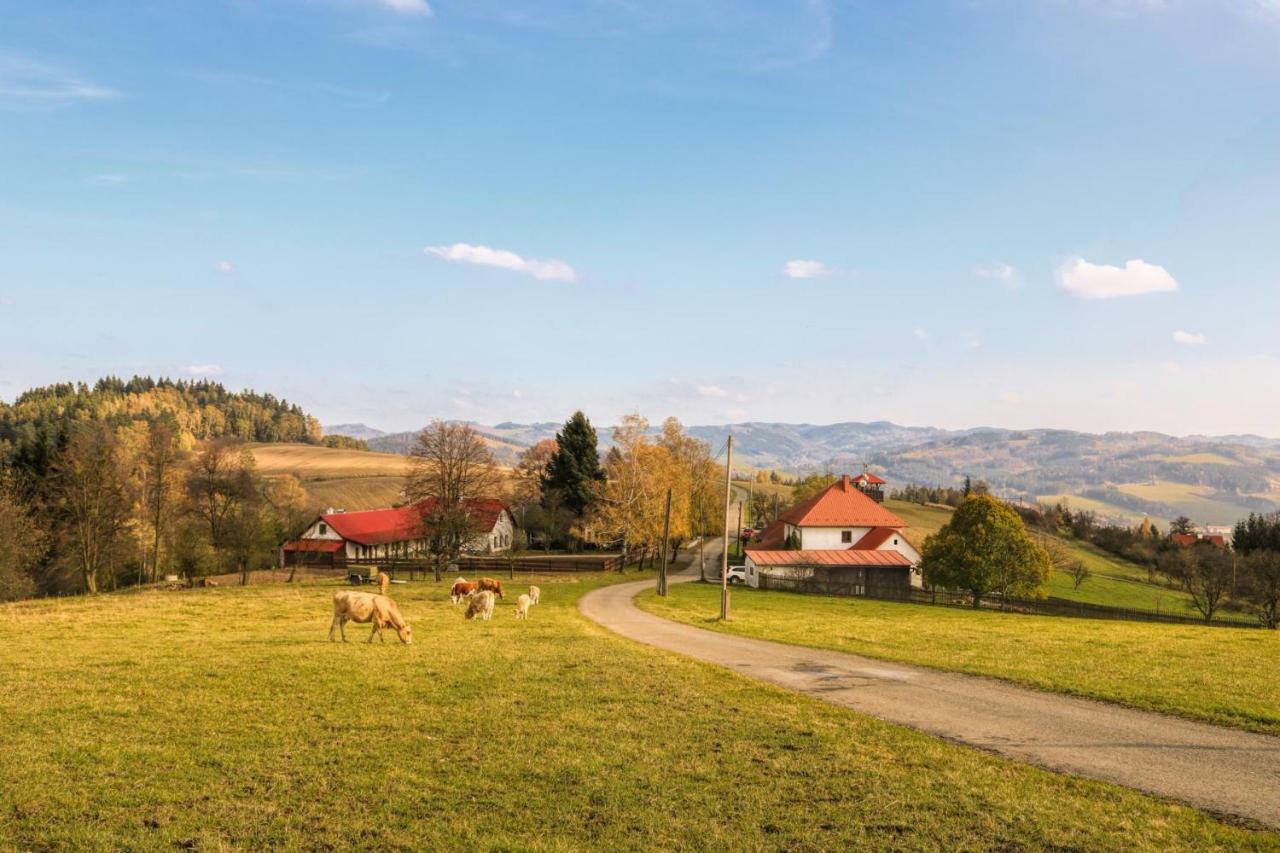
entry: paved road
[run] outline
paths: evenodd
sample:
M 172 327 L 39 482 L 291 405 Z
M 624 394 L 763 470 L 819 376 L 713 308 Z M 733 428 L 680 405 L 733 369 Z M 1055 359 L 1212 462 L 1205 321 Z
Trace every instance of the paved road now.
M 812 649 L 721 634 L 671 622 L 637 609 L 632 598 L 653 583 L 645 581 L 601 588 L 583 597 L 579 609 L 588 617 L 626 638 L 729 668 L 733 671 L 892 722 L 1047 768 L 1131 787 L 1213 811 L 1280 828 L 1280 737 L 1249 733 L 1111 705 L 1022 688 L 994 680 L 884 662 L 839 652 Z M 672 577 L 672 583 L 696 579 L 696 574 Z M 718 574 L 718 562 L 708 559 L 709 573 Z

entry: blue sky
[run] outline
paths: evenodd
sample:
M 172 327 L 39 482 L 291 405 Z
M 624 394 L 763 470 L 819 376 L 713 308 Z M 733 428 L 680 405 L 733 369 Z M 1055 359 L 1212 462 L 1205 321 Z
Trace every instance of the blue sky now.
M 876 3 L 833 0 L 505 3 L 488 0 L 158 0 L 154 2 L 0 3 L 0 398 L 36 384 L 110 374 L 201 376 L 288 396 L 329 422 L 362 421 L 387 429 L 412 428 L 435 416 L 491 421 L 560 419 L 579 406 L 603 424 L 630 410 L 689 422 L 891 420 L 911 424 L 1280 433 L 1280 3 L 1273 0 L 988 0 Z

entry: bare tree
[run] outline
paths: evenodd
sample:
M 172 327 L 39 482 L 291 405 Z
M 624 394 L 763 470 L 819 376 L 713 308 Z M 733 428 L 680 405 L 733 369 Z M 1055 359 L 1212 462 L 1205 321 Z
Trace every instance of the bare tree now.
M 151 582 L 156 581 L 159 571 L 162 542 L 173 519 L 173 496 L 182 455 L 173 428 L 162 422 L 156 422 L 150 425 L 141 461 L 147 487 L 145 507 L 152 534 L 149 574 Z
M 480 532 L 470 508 L 473 501 L 495 495 L 500 485 L 500 477 L 492 454 L 478 433 L 467 425 L 436 420 L 419 434 L 411 451 L 405 494 L 421 511 L 423 537 L 432 556 L 435 579 L 439 582 L 443 566 L 457 558 L 463 549 Z
M 1234 568 L 1231 556 L 1215 545 L 1198 543 L 1178 552 L 1175 560 L 1171 561 L 1171 569 L 1177 573 L 1183 587 L 1191 597 L 1194 605 L 1208 623 L 1228 596 L 1233 583 Z
M 53 493 L 62 542 L 66 548 L 69 559 L 81 576 L 86 593 L 97 593 L 100 575 L 112 565 L 122 545 L 130 519 L 133 502 L 128 485 L 129 480 L 119 460 L 119 447 L 113 432 L 105 423 L 85 424 L 77 430 L 53 468 Z

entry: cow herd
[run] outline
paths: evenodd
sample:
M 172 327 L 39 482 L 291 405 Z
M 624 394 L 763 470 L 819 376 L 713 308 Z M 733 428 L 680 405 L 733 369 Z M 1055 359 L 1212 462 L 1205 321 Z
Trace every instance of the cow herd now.
M 378 573 L 379 593 L 373 593 L 347 590 L 336 592 L 333 599 L 333 617 L 328 640 L 333 641 L 337 632 L 345 643 L 345 623 L 351 621 L 362 624 L 371 623 L 374 627 L 367 642 L 372 642 L 375 636 L 384 641 L 383 630 L 388 627 L 394 629 L 402 643 L 412 643 L 412 631 L 401 615 L 395 603 L 388 595 L 390 579 L 385 573 Z M 464 615 L 467 620 L 480 619 L 486 621 L 491 620 L 496 600 L 504 597 L 501 581 L 484 577 L 473 583 L 461 578 L 454 582 L 450 592 L 450 602 L 456 605 L 465 601 L 468 605 Z M 540 601 L 540 588 L 531 585 L 528 594 L 519 595 L 514 615 L 518 619 L 528 619 L 530 607 Z

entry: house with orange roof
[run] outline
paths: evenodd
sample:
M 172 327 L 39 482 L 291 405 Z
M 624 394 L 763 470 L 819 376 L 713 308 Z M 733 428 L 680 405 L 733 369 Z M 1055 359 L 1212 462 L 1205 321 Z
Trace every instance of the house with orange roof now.
M 430 529 L 426 521 L 434 510 L 434 498 L 399 507 L 349 512 L 331 509 L 312 522 L 298 538 L 284 543 L 282 549 L 285 565 L 303 564 L 341 566 L 350 561 L 410 559 L 426 555 Z M 466 501 L 466 507 L 478 533 L 462 550 L 473 553 L 495 553 L 508 550 L 512 545 L 515 529 L 514 517 L 500 500 L 484 498 Z
M 856 479 L 846 475 L 815 496 L 791 508 L 763 530 L 745 551 L 746 582 L 753 587 L 785 586 L 784 581 L 814 581 L 848 588 L 851 594 L 871 594 L 890 597 L 907 597 L 912 586 L 921 586 L 919 550 L 905 536 L 907 524 L 867 493 L 867 487 L 878 489 L 885 481 L 866 472 Z

